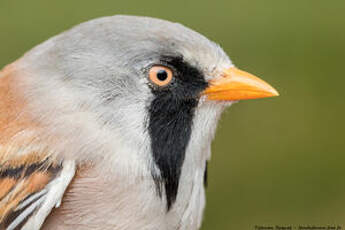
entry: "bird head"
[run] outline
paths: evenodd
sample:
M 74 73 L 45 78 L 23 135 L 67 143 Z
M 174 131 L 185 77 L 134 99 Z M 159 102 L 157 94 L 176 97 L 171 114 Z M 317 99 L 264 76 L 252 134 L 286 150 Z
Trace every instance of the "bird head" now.
M 46 139 L 59 138 L 53 141 L 55 151 L 65 158 L 72 158 L 80 162 L 90 161 L 110 177 L 120 175 L 129 180 L 133 178 L 145 178 L 152 181 L 159 195 L 165 194 L 168 210 L 174 202 L 182 185 L 189 183 L 196 173 L 202 175 L 207 161 L 210 155 L 210 145 L 213 138 L 218 119 L 222 111 L 234 101 L 279 95 L 271 86 L 258 78 L 235 67 L 222 49 L 216 44 L 198 33 L 179 24 L 145 17 L 116 16 L 97 19 L 79 25 L 47 41 L 30 51 L 15 64 L 18 75 L 23 76 L 20 87 L 27 101 L 30 114 L 43 128 L 42 134 Z

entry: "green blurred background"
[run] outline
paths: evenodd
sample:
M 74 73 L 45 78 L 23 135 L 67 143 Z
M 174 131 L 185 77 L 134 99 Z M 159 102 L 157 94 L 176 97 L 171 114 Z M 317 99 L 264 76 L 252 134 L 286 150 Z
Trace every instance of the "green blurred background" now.
M 213 146 L 213 156 L 210 164 L 207 203 L 203 230 L 244 229 L 254 229 L 254 225 L 318 225 L 337 224 L 345 227 L 345 143 L 344 139 L 345 125 L 345 0 L 320 1 L 316 0 L 260 0 L 205 1 L 195 0 L 173 1 L 113 1 L 99 0 L 95 1 L 69 0 L 50 1 L 42 0 L 21 1 L 17 0 L 0 0 L 0 66 L 4 66 L 18 58 L 26 51 L 50 37 L 79 23 L 100 16 L 120 14 L 146 15 L 179 22 L 196 30 L 222 45 L 237 66 L 261 77 L 277 88 L 282 95 L 277 98 L 241 102 L 228 109 L 222 117 Z

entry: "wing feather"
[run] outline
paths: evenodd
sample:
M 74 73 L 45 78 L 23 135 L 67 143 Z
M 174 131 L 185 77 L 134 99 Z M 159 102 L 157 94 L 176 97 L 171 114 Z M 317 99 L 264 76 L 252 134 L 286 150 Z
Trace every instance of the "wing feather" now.
M 65 190 L 74 176 L 75 170 L 75 165 L 73 161 L 62 161 L 58 162 L 53 160 L 49 157 L 33 152 L 34 156 L 22 156 L 16 159 L 10 159 L 8 162 L 3 159 L 0 163 L 0 229 L 39 229 L 53 208 L 59 206 Z M 21 157 L 22 161 L 18 160 Z
M 15 63 L 8 66 L 0 72 L 0 229 L 6 229 L 10 230 L 15 229 L 39 229 L 53 208 L 59 204 L 63 195 L 75 172 L 74 162 L 55 159 L 49 151 L 49 146 L 48 142 L 43 144 L 37 131 L 41 128 L 37 121 L 31 118 L 27 110 L 26 103 L 27 98 L 22 93 L 22 89 L 18 88 L 20 79 L 20 71 L 17 71 Z

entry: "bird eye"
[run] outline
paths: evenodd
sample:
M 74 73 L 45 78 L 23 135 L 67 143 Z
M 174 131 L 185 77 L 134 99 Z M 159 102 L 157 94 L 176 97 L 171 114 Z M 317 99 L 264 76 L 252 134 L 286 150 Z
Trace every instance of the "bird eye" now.
M 167 67 L 159 65 L 155 65 L 157 66 L 152 66 L 149 72 L 149 78 L 151 81 L 153 83 L 159 86 L 164 86 L 168 85 L 171 81 L 173 77 L 173 74 L 171 69 Z

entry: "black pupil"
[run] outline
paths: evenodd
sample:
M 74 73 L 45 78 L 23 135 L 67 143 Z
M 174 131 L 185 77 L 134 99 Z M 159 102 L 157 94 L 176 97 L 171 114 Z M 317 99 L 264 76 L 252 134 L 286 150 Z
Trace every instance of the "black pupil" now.
M 168 78 L 168 74 L 167 71 L 163 70 L 159 70 L 157 73 L 157 77 L 160 81 L 164 81 Z

